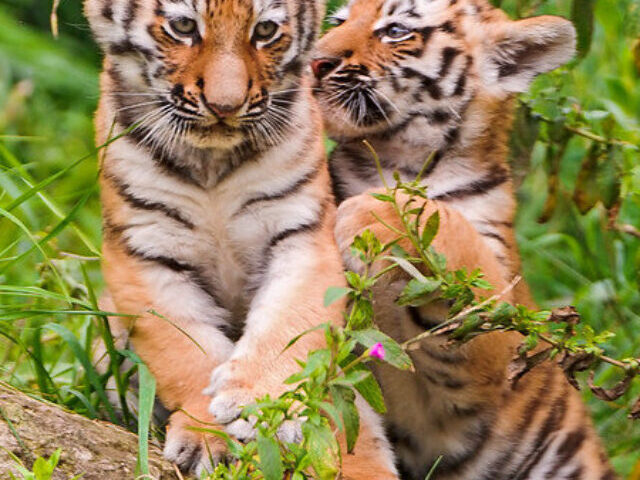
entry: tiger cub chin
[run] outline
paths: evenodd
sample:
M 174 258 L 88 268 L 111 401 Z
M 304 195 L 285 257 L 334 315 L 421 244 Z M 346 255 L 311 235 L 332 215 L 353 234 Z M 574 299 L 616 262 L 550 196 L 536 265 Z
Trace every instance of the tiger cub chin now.
M 282 381 L 299 368 L 295 360 L 324 345 L 323 334 L 306 335 L 286 353 L 282 352 L 290 338 L 323 322 L 341 323 L 341 306 L 327 310 L 322 307 L 326 287 L 343 284 L 342 265 L 333 234 L 335 209 L 325 157 L 320 114 L 301 76 L 323 15 L 324 4 L 319 0 L 86 0 L 85 11 L 105 55 L 100 104 L 96 117 L 98 145 L 120 136 L 104 149 L 101 178 L 104 225 L 104 273 L 115 311 L 136 317 L 122 317 L 134 348 L 156 377 L 158 396 L 171 414 L 164 455 L 185 470 L 207 472 L 226 455 L 224 443 L 190 427 L 222 428 L 243 441 L 253 436 L 253 426 L 239 417 L 241 407 L 268 393 L 278 396 L 284 388 Z M 342 478 L 396 479 L 394 463 L 381 426 L 372 411 L 363 407 L 360 442 L 354 455 L 344 455 Z M 297 429 L 283 433 L 295 440 Z
M 391 241 L 396 235 L 374 219 L 373 212 L 393 226 L 399 222 L 391 207 L 363 193 L 383 187 L 363 139 L 370 141 L 380 158 L 386 178 L 393 183 L 392 173 L 397 170 L 404 180 L 413 180 L 433 154 L 423 179 L 431 199 L 423 218 L 439 209 L 442 224 L 433 246 L 447 257 L 449 268 L 481 268 L 498 293 L 504 290 L 521 269 L 513 228 L 515 200 L 506 156 L 515 93 L 524 92 L 536 75 L 563 65 L 574 55 L 575 31 L 569 21 L 549 15 L 515 22 L 484 0 L 352 0 L 333 17 L 337 26 L 321 40 L 313 63 L 317 94 L 330 135 L 339 143 L 329 163 L 335 192 L 340 202 L 336 233 L 346 264 L 357 269 L 348 249 L 354 237 L 368 227 L 383 241 Z M 444 339 L 425 341 L 412 354 L 417 373 L 401 373 L 382 366 L 377 371 L 388 405 L 387 428 L 398 458 L 402 478 L 422 480 L 439 456 L 443 458 L 433 477 L 438 480 L 587 479 L 602 480 L 615 478 L 582 401 L 555 366 L 543 364 L 512 387 L 508 381 L 507 367 L 522 339 L 516 334 L 497 333 L 480 337 L 458 349 L 443 348 Z M 404 309 L 393 304 L 407 280 L 398 274 L 379 289 L 375 314 L 381 328 L 401 342 L 444 319 L 435 309 Z M 531 305 L 527 287 L 522 282 L 504 296 L 506 300 Z

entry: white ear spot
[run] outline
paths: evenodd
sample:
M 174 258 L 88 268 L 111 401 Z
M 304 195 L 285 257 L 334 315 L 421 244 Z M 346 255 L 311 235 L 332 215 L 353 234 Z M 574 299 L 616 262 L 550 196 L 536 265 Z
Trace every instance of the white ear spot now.
M 576 39 L 576 32 L 571 22 L 560 17 L 548 16 L 542 16 L 519 21 L 506 23 L 492 35 L 482 70 L 487 84 L 508 92 L 522 92 L 526 90 L 537 75 L 551 71 L 563 65 L 572 59 L 575 53 Z

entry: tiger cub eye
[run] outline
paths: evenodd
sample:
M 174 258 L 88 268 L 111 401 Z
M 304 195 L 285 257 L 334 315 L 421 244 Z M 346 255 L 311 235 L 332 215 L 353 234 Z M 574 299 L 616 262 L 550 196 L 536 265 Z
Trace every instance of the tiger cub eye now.
M 171 21 L 170 24 L 171 28 L 177 33 L 181 35 L 193 35 L 197 30 L 197 24 L 195 20 L 183 17 L 176 20 Z
M 260 41 L 266 41 L 274 37 L 274 36 L 278 30 L 278 24 L 272 21 L 264 21 L 266 22 L 261 22 L 256 25 L 254 31 L 254 36 L 255 40 Z
M 411 30 L 406 27 L 402 25 L 397 24 L 393 24 L 387 28 L 386 33 L 387 36 L 393 39 L 398 39 L 407 35 L 411 33 Z

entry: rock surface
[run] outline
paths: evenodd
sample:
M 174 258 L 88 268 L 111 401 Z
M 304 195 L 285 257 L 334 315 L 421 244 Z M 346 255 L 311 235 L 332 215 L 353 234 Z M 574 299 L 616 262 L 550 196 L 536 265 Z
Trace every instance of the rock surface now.
M 82 473 L 82 480 L 132 480 L 136 478 L 135 471 L 137 456 L 137 436 L 109 423 L 91 420 L 74 413 L 68 412 L 55 405 L 35 399 L 20 392 L 5 384 L 0 383 L 0 479 L 10 478 L 8 472 L 15 472 L 15 463 L 6 450 L 18 457 L 26 467 L 30 467 L 37 456 L 49 457 L 58 447 L 62 449 L 61 460 L 52 480 L 67 480 Z M 159 448 L 150 444 L 149 463 L 151 477 L 156 480 L 179 480 L 173 465 L 163 459 Z

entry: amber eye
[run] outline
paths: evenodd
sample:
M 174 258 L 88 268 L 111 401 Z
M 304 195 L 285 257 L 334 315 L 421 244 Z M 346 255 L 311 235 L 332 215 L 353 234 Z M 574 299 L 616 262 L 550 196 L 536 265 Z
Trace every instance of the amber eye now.
M 279 27 L 278 24 L 272 21 L 265 21 L 259 23 L 255 26 L 254 33 L 254 40 L 262 42 L 267 41 L 273 38 L 277 32 Z
M 402 25 L 398 24 L 392 24 L 387 28 L 384 35 L 392 39 L 399 39 L 408 35 L 412 32 L 410 29 Z
M 171 28 L 178 34 L 187 36 L 195 34 L 197 30 L 197 24 L 195 20 L 185 17 L 180 18 L 170 22 Z

